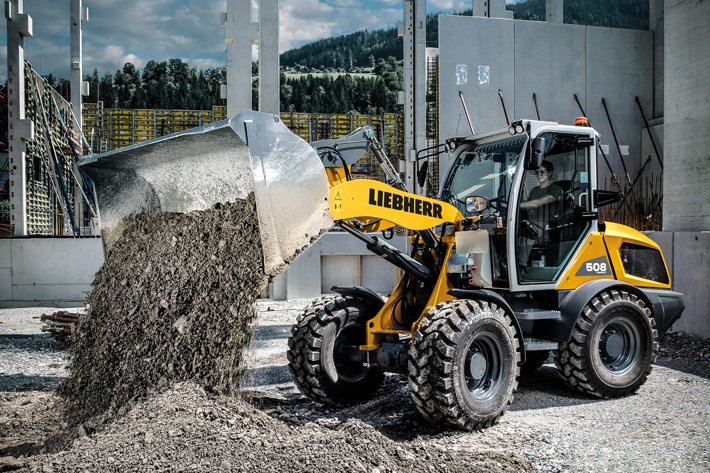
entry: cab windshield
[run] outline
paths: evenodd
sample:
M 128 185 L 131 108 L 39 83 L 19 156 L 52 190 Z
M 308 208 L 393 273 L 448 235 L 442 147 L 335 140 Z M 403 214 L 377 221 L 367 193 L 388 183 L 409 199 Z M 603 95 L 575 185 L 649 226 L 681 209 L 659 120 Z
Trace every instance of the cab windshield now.
M 508 200 L 515 169 L 526 142 L 527 136 L 522 135 L 483 144 L 475 145 L 459 154 L 450 172 L 442 193 L 442 199 L 458 208 L 466 216 L 465 201 L 467 196 L 485 196 L 490 201 L 490 208 L 505 220 L 507 216 Z

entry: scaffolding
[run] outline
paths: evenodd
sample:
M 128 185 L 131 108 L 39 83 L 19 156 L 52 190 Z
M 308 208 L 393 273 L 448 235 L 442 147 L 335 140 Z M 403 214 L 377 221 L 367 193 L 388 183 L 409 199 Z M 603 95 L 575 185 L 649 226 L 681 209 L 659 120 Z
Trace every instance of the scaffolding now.
M 427 147 L 432 147 L 440 144 L 439 137 L 439 55 L 433 55 L 427 57 L 426 71 L 427 79 L 426 117 L 427 127 Z M 430 163 L 428 169 L 427 184 L 427 195 L 430 197 L 436 197 L 440 186 L 439 163 L 439 155 L 430 157 Z
M 25 104 L 26 118 L 32 121 L 34 128 L 33 137 L 26 142 L 25 164 L 27 235 L 61 236 L 91 235 L 92 219 L 95 213 L 88 197 L 89 193 L 87 183 L 81 178 L 75 163 L 84 153 L 85 147 L 70 104 L 65 100 L 38 74 L 34 71 L 29 63 L 25 63 L 24 77 L 25 83 Z

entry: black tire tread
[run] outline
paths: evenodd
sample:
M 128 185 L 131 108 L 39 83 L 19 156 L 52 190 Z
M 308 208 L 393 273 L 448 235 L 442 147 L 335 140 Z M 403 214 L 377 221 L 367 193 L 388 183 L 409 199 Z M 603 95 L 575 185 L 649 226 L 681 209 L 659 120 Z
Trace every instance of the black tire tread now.
M 376 368 L 372 368 L 374 375 L 374 385 L 360 386 L 364 389 L 350 389 L 346 391 L 340 390 L 327 381 L 327 377 L 320 364 L 321 358 L 320 349 L 322 345 L 324 332 L 329 324 L 334 323 L 340 328 L 346 324 L 349 316 L 349 309 L 355 305 L 362 310 L 367 310 L 367 303 L 352 297 L 329 297 L 322 300 L 318 300 L 304 310 L 291 329 L 291 335 L 288 340 L 288 367 L 295 385 L 302 394 L 312 400 L 320 403 L 337 406 L 347 406 L 371 397 L 384 378 L 384 374 Z
M 409 358 L 409 382 L 412 398 L 419 412 L 429 421 L 438 422 L 444 421 L 466 430 L 479 430 L 495 424 L 503 413 L 504 409 L 496 415 L 485 419 L 472 418 L 459 404 L 454 391 L 454 382 L 448 377 L 453 368 L 458 334 L 462 332 L 464 324 L 470 323 L 481 314 L 492 313 L 506 321 L 507 330 L 514 341 L 515 369 L 519 370 L 520 354 L 520 345 L 514 326 L 508 315 L 495 304 L 483 301 L 463 300 L 442 302 L 430 310 L 422 320 L 413 335 Z M 520 372 L 516 370 L 512 393 L 516 391 Z M 514 400 L 511 393 L 508 404 Z
M 658 348 L 658 334 L 655 321 L 650 310 L 646 305 L 644 301 L 634 294 L 621 290 L 615 289 L 604 291 L 592 298 L 575 324 L 570 341 L 566 343 L 561 343 L 559 349 L 554 351 L 555 363 L 565 382 L 571 387 L 587 395 L 604 398 L 612 398 L 621 397 L 636 392 L 645 382 L 656 360 Z M 651 328 L 652 338 L 652 347 L 651 362 L 634 386 L 627 390 L 620 390 L 610 389 L 602 383 L 596 381 L 591 373 L 591 368 L 585 356 L 585 343 L 595 320 L 606 307 L 615 302 L 625 302 L 633 304 L 646 317 Z

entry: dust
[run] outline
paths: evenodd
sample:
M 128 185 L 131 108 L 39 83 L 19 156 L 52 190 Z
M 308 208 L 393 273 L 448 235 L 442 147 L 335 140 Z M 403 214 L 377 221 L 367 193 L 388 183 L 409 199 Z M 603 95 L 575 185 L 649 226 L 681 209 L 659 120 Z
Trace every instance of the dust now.
M 70 349 L 70 377 L 60 386 L 59 393 L 65 400 L 69 425 L 76 425 L 96 416 L 114 417 L 129 400 L 143 397 L 150 392 L 167 389 L 176 382 L 192 381 L 210 391 L 227 394 L 234 390 L 240 375 L 242 350 L 249 342 L 255 317 L 253 304 L 266 282 L 253 194 L 246 200 L 216 205 L 209 210 L 189 213 L 144 214 L 126 222 L 121 237 L 111 248 L 95 279 L 87 301 L 89 310 L 81 318 Z

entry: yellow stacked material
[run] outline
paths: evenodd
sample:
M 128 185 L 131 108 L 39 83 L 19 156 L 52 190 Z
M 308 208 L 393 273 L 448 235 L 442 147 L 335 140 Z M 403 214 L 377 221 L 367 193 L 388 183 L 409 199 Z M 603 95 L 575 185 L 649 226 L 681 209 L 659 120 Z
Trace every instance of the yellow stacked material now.
M 147 110 L 139 109 L 134 111 L 133 120 L 133 137 L 134 143 L 137 143 L 149 140 L 157 137 L 155 124 L 156 124 L 156 110 Z
M 111 150 L 225 119 L 226 115 L 226 106 L 213 106 L 211 110 L 151 110 L 103 109 L 95 104 L 84 104 L 84 126 L 95 128 L 95 137 L 101 137 L 106 143 L 106 150 Z M 403 118 L 401 114 L 391 113 L 380 115 L 352 114 L 331 114 L 284 112 L 280 115 L 285 125 L 294 133 L 308 142 L 345 136 L 355 129 L 367 125 L 371 126 L 386 152 L 394 162 L 403 158 Z M 359 163 L 358 169 L 370 177 L 379 177 L 382 173 L 372 156 L 365 156 Z M 98 145 L 94 144 L 94 151 L 98 151 Z

